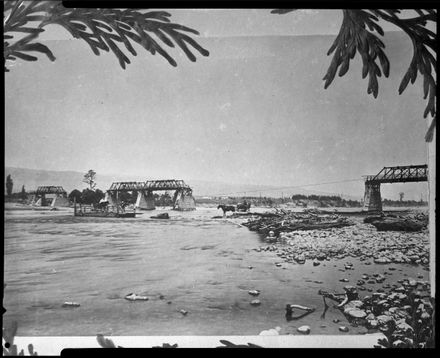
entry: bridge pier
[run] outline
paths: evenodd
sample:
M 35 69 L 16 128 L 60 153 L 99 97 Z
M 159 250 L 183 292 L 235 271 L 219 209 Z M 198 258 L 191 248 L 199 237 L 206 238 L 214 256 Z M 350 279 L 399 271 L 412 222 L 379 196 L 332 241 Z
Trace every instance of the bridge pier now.
M 139 193 L 138 194 L 135 207 L 144 210 L 155 210 L 155 205 L 153 193 L 150 191 L 144 192 L 146 191 L 141 190 L 137 192 Z
M 34 200 L 32 204 L 32 205 L 37 206 L 43 206 L 45 199 L 44 195 L 42 196 L 35 196 Z
M 111 193 L 107 191 L 105 195 L 105 201 L 108 201 L 109 205 L 114 206 L 116 207 L 118 203 L 117 204 L 117 200 L 116 195 Z
M 58 194 L 52 201 L 51 206 L 52 207 L 69 207 L 70 205 L 68 198 L 63 195 Z
M 193 196 L 192 195 L 192 191 L 190 190 L 177 190 L 174 196 L 175 197 L 173 210 L 186 211 L 196 210 L 195 200 Z
M 376 183 L 366 182 L 365 184 L 364 203 L 363 210 L 370 212 L 382 212 L 382 205 L 380 189 L 380 183 Z

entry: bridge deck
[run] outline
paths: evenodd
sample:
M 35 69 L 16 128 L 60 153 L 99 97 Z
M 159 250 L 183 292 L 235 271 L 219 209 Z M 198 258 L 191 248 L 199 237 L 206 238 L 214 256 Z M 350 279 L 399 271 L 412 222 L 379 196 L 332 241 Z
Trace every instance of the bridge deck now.
M 365 183 L 370 184 L 390 183 L 405 182 L 416 182 L 427 181 L 428 179 L 427 171 L 428 169 L 427 165 L 412 165 L 409 166 L 384 167 L 377 175 L 373 176 L 366 176 Z

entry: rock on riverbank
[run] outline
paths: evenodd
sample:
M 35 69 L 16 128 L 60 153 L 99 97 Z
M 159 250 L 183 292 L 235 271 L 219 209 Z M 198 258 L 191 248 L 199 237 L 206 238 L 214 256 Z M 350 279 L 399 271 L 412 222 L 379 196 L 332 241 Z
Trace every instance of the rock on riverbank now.
M 275 251 L 284 261 L 302 263 L 308 260 L 320 261 L 328 259 L 343 259 L 347 257 L 356 257 L 367 263 L 372 262 L 377 264 L 400 263 L 422 265 L 428 268 L 429 262 L 429 239 L 427 231 L 417 232 L 378 232 L 372 225 L 359 222 L 352 226 L 340 228 L 334 228 L 327 230 L 311 230 L 280 233 L 274 244 L 256 249 L 258 251 Z

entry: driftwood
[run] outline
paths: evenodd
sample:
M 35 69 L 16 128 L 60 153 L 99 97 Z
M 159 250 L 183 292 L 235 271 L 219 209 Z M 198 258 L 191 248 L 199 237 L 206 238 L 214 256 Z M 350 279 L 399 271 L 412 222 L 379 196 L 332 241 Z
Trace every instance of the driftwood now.
M 301 318 L 315 311 L 315 308 L 310 308 L 308 307 L 295 304 L 287 304 L 286 307 L 286 312 L 285 316 L 287 321 L 296 320 Z M 299 309 L 305 311 L 305 312 L 297 316 L 293 316 L 293 310 L 294 308 Z
M 330 215 L 318 215 L 312 212 L 295 213 L 283 210 L 278 210 L 275 214 L 271 212 L 271 215 L 263 215 L 259 218 L 242 224 L 247 227 L 252 231 L 257 231 L 260 233 L 267 234 L 272 230 L 276 236 L 281 232 L 287 232 L 299 230 L 319 230 L 324 229 L 345 227 L 354 224 L 346 218 L 334 214 Z
M 229 217 L 234 218 L 236 218 L 246 216 L 251 216 L 270 217 L 278 217 L 281 215 L 277 213 L 272 213 L 268 212 L 264 213 L 252 212 L 236 212 Z

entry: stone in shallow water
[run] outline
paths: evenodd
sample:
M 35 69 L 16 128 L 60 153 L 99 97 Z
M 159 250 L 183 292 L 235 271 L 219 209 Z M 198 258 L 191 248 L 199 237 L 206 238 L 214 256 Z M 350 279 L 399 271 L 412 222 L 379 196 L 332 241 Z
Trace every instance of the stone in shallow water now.
M 379 325 L 384 325 L 388 323 L 392 320 L 394 319 L 390 316 L 386 315 L 380 315 L 376 317 L 377 320 Z
M 305 325 L 300 327 L 299 328 L 298 326 L 297 331 L 303 334 L 310 334 L 310 332 L 311 330 L 309 326 Z
M 374 263 L 381 264 L 386 264 L 391 263 L 391 260 L 387 259 L 389 258 L 384 257 L 381 257 L 374 259 Z
M 76 302 L 64 302 L 62 305 L 62 307 L 80 307 L 80 304 Z
M 249 294 L 253 296 L 257 296 L 261 293 L 260 292 L 259 290 L 252 290 L 248 291 Z
M 257 306 L 261 305 L 261 302 L 258 300 L 254 300 L 249 303 L 253 306 Z
M 266 336 L 272 336 L 279 335 L 279 333 L 281 330 L 281 328 L 280 327 L 276 327 L 271 329 L 262 331 L 259 335 Z
M 349 310 L 344 310 L 344 313 L 353 318 L 358 319 L 365 318 L 367 315 L 365 311 L 358 309 L 347 309 Z
M 349 328 L 345 326 L 340 326 L 339 329 L 339 331 L 344 332 L 348 332 L 349 330 Z
M 371 320 L 367 321 L 367 326 L 370 328 L 375 329 L 377 328 L 379 324 L 377 320 Z
M 132 293 L 128 294 L 124 297 L 126 300 L 135 301 L 148 301 L 149 299 L 148 297 L 135 294 L 136 293 Z

